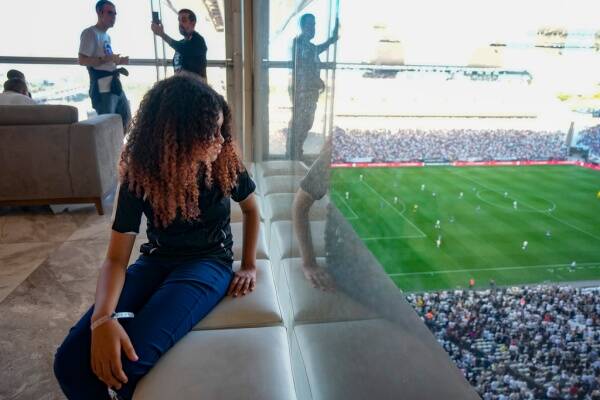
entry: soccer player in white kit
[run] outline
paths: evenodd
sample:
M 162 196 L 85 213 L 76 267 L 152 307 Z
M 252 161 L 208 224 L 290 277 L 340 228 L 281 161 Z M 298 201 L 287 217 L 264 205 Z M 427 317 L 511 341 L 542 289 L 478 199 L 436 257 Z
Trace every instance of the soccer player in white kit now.
M 526 250 L 528 245 L 528 241 L 524 241 L 522 244 L 522 250 Z
M 513 209 L 517 210 L 516 209 L 518 208 L 518 204 L 516 200 L 514 201 L 513 202 Z

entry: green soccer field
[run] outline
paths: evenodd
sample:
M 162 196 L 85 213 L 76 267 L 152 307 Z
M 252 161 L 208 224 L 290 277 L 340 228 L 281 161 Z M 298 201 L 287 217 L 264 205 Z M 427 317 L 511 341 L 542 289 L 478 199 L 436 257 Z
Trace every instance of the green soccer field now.
M 525 167 L 455 167 L 334 169 L 332 199 L 396 284 L 405 291 L 421 291 L 467 287 L 470 278 L 474 278 L 477 288 L 489 287 L 490 279 L 494 279 L 497 285 L 590 280 L 600 280 L 600 200 L 596 196 L 600 188 L 600 172 L 575 166 L 529 166 Z M 442 240 L 438 249 L 436 242 L 439 236 Z M 438 219 L 440 223 L 439 228 L 434 227 Z M 529 242 L 524 250 L 523 241 Z

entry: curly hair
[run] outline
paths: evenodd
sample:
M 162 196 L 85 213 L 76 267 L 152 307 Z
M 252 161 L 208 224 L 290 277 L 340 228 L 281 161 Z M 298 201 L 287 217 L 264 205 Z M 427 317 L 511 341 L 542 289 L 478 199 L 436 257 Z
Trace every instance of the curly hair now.
M 231 111 L 225 99 L 210 87 L 199 80 L 184 76 L 175 76 L 159 82 L 145 95 L 134 118 L 119 163 L 120 182 L 138 197 L 147 199 L 152 207 L 155 226 L 165 228 L 179 215 L 185 220 L 192 221 L 200 218 L 199 200 L 202 189 L 210 189 L 215 183 L 224 196 L 229 196 L 243 169 L 231 132 Z M 224 117 L 220 131 L 223 141 L 220 152 L 215 161 L 211 161 L 209 152 L 219 134 L 218 119 L 221 112 Z

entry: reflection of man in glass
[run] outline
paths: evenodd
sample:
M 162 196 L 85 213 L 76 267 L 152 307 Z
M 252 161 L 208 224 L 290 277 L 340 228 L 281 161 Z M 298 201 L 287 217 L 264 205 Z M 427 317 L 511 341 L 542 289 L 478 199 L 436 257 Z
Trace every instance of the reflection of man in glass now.
M 316 45 L 311 42 L 315 35 L 316 20 L 314 14 L 304 14 L 300 20 L 301 34 L 294 39 L 292 51 L 292 82 L 291 86 L 292 108 L 292 118 L 288 135 L 286 148 L 287 156 L 292 159 L 301 159 L 303 154 L 303 144 L 314 121 L 314 117 L 319 95 L 326 87 L 320 76 L 320 64 L 319 54 L 326 50 L 332 44 L 338 40 L 338 22 L 337 20 L 331 37 L 321 45 Z

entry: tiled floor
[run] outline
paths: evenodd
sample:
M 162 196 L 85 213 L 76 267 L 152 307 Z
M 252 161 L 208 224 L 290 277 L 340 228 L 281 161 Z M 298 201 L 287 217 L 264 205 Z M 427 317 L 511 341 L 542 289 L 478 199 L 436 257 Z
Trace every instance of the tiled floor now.
M 55 215 L 46 207 L 16 208 L 0 208 L 0 362 L 3 367 L 0 371 L 0 399 L 22 400 L 39 399 L 64 399 L 54 378 L 52 367 L 54 352 L 70 328 L 93 303 L 98 270 L 106 253 L 109 238 L 112 198 L 105 199 L 105 216 L 98 216 L 93 206 Z M 137 257 L 139 245 L 144 239 L 143 233 L 138 240 L 132 258 Z

